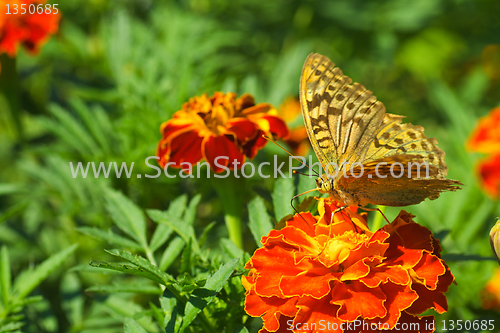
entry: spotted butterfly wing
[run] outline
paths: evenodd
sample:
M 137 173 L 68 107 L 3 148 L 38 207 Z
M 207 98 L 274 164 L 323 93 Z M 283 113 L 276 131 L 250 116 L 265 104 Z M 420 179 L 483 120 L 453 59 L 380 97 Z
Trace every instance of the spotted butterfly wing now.
M 350 205 L 358 205 L 377 204 L 389 206 L 404 206 L 418 203 L 427 198 L 436 199 L 442 191 L 456 191 L 462 183 L 458 181 L 446 179 L 447 167 L 444 161 L 444 152 L 438 147 L 435 139 L 426 137 L 421 126 L 401 123 L 402 116 L 387 114 L 384 106 L 373 94 L 359 83 L 355 83 L 330 61 L 327 57 L 317 54 L 312 54 L 306 59 L 302 72 L 300 84 L 300 98 L 304 122 L 313 148 L 326 173 L 319 181 L 318 186 L 322 192 L 327 192 L 336 199 Z M 417 174 L 418 164 L 426 166 L 423 175 Z M 343 161 L 349 169 L 344 177 Z M 330 182 L 331 185 L 324 187 L 320 186 Z M 340 166 L 337 171 L 332 165 Z M 414 170 L 407 166 L 416 166 Z

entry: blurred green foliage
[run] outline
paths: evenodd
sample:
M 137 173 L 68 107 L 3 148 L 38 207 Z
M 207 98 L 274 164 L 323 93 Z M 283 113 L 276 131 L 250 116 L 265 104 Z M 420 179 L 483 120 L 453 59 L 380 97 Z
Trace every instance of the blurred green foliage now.
M 278 107 L 286 97 L 297 95 L 301 66 L 309 52 L 326 54 L 348 75 L 374 92 L 391 113 L 406 115 L 409 122 L 425 126 L 427 135 L 437 138 L 446 155 L 450 178 L 461 180 L 465 185 L 462 191 L 443 194 L 440 198 L 407 209 L 441 238 L 445 256 L 457 280 L 448 294 L 449 311 L 436 319 L 495 319 L 500 328 L 500 313 L 481 309 L 480 292 L 497 267 L 489 248 L 488 233 L 500 211 L 499 203 L 487 197 L 481 190 L 474 166 L 481 156 L 465 151 L 465 141 L 479 118 L 500 103 L 500 2 L 494 0 L 387 0 L 383 1 L 213 0 L 159 1 L 145 0 L 66 1 L 59 4 L 63 17 L 59 31 L 35 58 L 21 51 L 16 58 L 19 105 L 11 102 L 12 94 L 0 94 L 0 223 L 2 298 L 0 313 L 0 332 L 172 332 L 185 329 L 189 332 L 242 332 L 259 330 L 261 321 L 246 317 L 243 308 L 244 292 L 238 275 L 244 274 L 243 265 L 273 224 L 292 211 L 288 204 L 291 194 L 314 187 L 314 179 L 278 180 L 249 179 L 245 185 L 244 236 L 246 253 L 229 242 L 223 221 L 222 206 L 209 180 L 176 178 L 72 177 L 69 162 L 134 163 L 134 174 L 154 174 L 143 159 L 154 155 L 161 125 L 192 96 L 220 90 L 254 94 L 257 102 L 269 102 Z M 256 161 L 272 160 L 273 153 L 287 159 L 281 151 L 269 145 L 257 156 Z M 0 81 L 5 82 L 10 62 L 4 54 Z M 26 278 L 26 266 L 36 278 L 27 285 L 19 285 Z M 390 220 L 400 209 L 390 208 L 386 212 Z M 116 273 L 124 271 L 138 276 Z

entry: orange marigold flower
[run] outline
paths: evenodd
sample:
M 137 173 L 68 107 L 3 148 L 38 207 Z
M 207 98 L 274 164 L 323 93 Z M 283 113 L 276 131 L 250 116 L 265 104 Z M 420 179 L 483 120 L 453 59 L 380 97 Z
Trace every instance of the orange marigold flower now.
M 498 198 L 500 195 L 500 153 L 490 156 L 479 163 L 478 168 L 484 190 L 493 198 Z
M 234 93 L 228 93 L 216 92 L 211 98 L 206 94 L 192 98 L 182 106 L 182 110 L 176 112 L 169 121 L 163 123 L 160 129 L 162 136 L 157 148 L 157 154 L 160 158 L 159 163 L 162 168 L 167 164 L 180 169 L 182 163 L 194 164 L 204 158 L 216 173 L 223 171 L 223 166 L 233 170 L 235 159 L 239 168 L 245 160 L 245 156 L 253 159 L 257 153 L 268 142 L 262 136 L 263 134 L 272 135 L 277 138 L 283 138 L 289 136 L 289 131 L 284 121 L 277 116 L 277 112 L 272 105 L 265 103 L 255 104 L 254 99 L 250 94 L 245 94 L 239 97 Z
M 0 53 L 7 53 L 10 57 L 14 57 L 17 53 L 18 48 L 21 43 L 32 55 L 37 54 L 50 35 L 55 33 L 58 29 L 58 25 L 60 18 L 60 12 L 54 13 L 56 10 L 52 7 L 45 7 L 45 1 L 41 0 L 0 0 L 0 7 L 2 8 L 0 12 Z M 42 13 L 37 12 L 37 5 L 42 5 L 43 9 Z M 9 6 L 9 12 L 12 14 L 7 14 L 7 3 Z
M 298 99 L 294 97 L 288 97 L 282 104 L 279 108 L 278 112 L 281 117 L 288 123 L 291 128 L 290 132 L 290 136 L 285 141 L 290 148 L 293 155 L 301 156 L 305 156 L 309 150 L 310 146 L 308 135 L 302 120 L 301 113 L 301 108 L 300 103 Z M 296 126 L 292 126 L 297 122 L 297 118 L 299 120 L 299 124 Z
M 480 119 L 477 126 L 470 136 L 467 146 L 469 150 L 484 153 L 500 153 L 500 107 L 498 107 L 492 110 L 491 110 L 489 115 Z
M 349 209 L 333 214 L 339 205 L 329 199 L 319 199 L 319 216 L 314 216 L 307 212 L 289 219 L 283 229 L 271 231 L 268 236 L 262 238 L 263 247 L 257 250 L 245 267 L 251 271 L 241 279 L 246 290 L 245 311 L 252 316 L 262 316 L 264 325 L 260 332 L 379 332 L 370 328 L 376 327 L 387 329 L 401 330 L 402 324 L 419 323 L 419 332 L 433 332 L 434 316 L 417 316 L 430 308 L 442 313 L 447 310 L 446 292 L 454 278 L 444 261 L 440 259 L 440 245 L 428 229 L 414 222 L 411 215 L 404 211 L 389 225 L 373 233 L 368 230 L 365 217 Z M 355 319 L 367 326 L 352 326 Z
M 487 283 L 481 294 L 482 304 L 482 308 L 490 310 L 500 310 L 500 269 L 497 269 L 493 276 Z

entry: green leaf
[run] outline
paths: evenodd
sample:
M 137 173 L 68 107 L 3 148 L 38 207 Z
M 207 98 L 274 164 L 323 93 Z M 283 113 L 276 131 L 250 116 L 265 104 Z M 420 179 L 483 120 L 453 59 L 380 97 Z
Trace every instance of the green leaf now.
M 271 229 L 273 229 L 273 225 L 267 212 L 264 201 L 261 197 L 257 196 L 248 204 L 249 220 L 249 228 L 256 242 L 257 246 L 262 246 L 260 241 L 262 237 L 268 235 Z
M 7 333 L 7 332 L 11 333 L 22 332 L 18 330 L 20 328 L 25 324 L 21 322 L 12 322 L 5 325 L 1 326 L 0 327 L 0 333 Z
M 198 243 L 200 247 L 203 247 L 208 237 L 208 235 L 213 228 L 216 224 L 215 220 L 205 227 L 200 236 L 198 240 Z
M 138 250 L 143 248 L 139 244 L 127 238 L 121 236 L 113 233 L 110 228 L 107 232 L 103 230 L 99 229 L 95 227 L 92 228 L 88 227 L 81 227 L 76 229 L 77 231 L 95 238 L 100 240 L 104 240 L 110 244 L 117 245 L 127 248 Z
M 75 251 L 79 244 L 73 244 L 67 248 L 53 255 L 44 261 L 37 267 L 23 272 L 16 280 L 14 285 L 14 289 L 16 293 L 19 298 L 24 298 L 29 294 L 45 279 L 55 270 Z
M 177 258 L 182 251 L 186 243 L 185 242 L 180 236 L 176 236 L 169 244 L 165 250 L 160 261 L 159 267 L 162 271 L 166 271 Z
M 158 224 L 158 225 L 151 239 L 150 246 L 151 251 L 154 252 L 166 242 L 173 232 L 173 229 L 166 224 L 161 223 L 163 224 Z
M 194 238 L 194 230 L 191 226 L 187 224 L 181 219 L 173 219 L 172 216 L 165 212 L 158 210 L 147 210 L 148 216 L 154 221 L 158 223 L 164 223 L 171 227 L 179 236 L 181 236 L 186 243 L 192 238 Z
M 233 332 L 238 333 L 249 333 L 248 329 L 244 326 L 240 326 L 242 327 L 237 327 L 235 331 Z
M 124 322 L 124 332 L 127 333 L 149 333 L 137 323 L 134 319 L 127 317 Z
M 159 269 L 157 266 L 155 266 L 145 259 L 140 256 L 131 254 L 131 253 L 114 249 L 116 250 L 105 250 L 110 254 L 119 257 L 128 261 L 135 265 L 144 269 L 154 275 L 161 280 L 163 285 L 170 285 L 177 282 L 167 274 Z
M 26 190 L 26 188 L 20 185 L 7 183 L 0 183 L 0 195 L 4 195 L 8 194 L 8 195 L 16 193 L 25 192 Z
M 285 178 L 278 178 L 275 183 L 274 189 L 272 194 L 273 202 L 275 213 L 275 217 L 278 222 L 286 215 L 291 214 L 293 210 L 290 203 L 293 196 L 294 190 L 293 179 L 287 177 Z
M 118 283 L 111 285 L 93 286 L 85 290 L 98 293 L 132 293 L 151 294 L 155 294 L 160 295 L 164 292 L 158 286 L 148 285 L 142 283 L 140 284 L 119 284 Z
M 99 155 L 101 152 L 93 138 L 81 124 L 67 111 L 56 105 L 51 105 L 49 109 L 52 114 L 60 121 L 58 122 L 46 119 L 42 122 L 48 125 L 46 126 L 60 136 L 64 141 L 70 144 L 81 153 L 92 156 Z
M 0 214 L 0 224 L 11 218 L 16 215 L 27 207 L 29 203 L 28 201 L 21 201 L 19 202 L 8 209 L 2 214 Z
M 244 251 L 235 245 L 230 239 L 225 238 L 220 240 L 221 244 L 221 245 L 224 250 L 224 252 L 228 254 L 231 258 L 234 258 L 243 259 L 244 253 Z
M 11 281 L 10 260 L 7 246 L 3 245 L 1 249 L 0 256 L 0 295 L 2 302 L 4 306 L 8 304 L 9 300 Z
M 146 233 L 145 217 L 140 208 L 136 206 L 133 202 L 121 193 L 110 189 L 106 189 L 105 193 L 107 201 L 107 208 L 115 223 L 121 230 L 140 243 L 145 249 L 147 248 Z
M 151 240 L 150 245 L 151 251 L 154 252 L 166 242 L 170 236 L 173 231 L 171 227 L 164 223 L 160 223 L 154 233 Z M 187 195 L 181 195 L 171 202 L 167 211 L 167 213 L 173 220 L 180 219 L 186 208 L 187 200 Z
M 177 322 L 177 315 L 178 311 L 177 300 L 172 294 L 171 297 L 160 297 L 160 303 L 162 308 L 164 312 L 165 318 L 164 320 L 165 324 L 165 329 L 167 333 L 172 333 L 177 332 L 181 322 Z M 169 295 L 169 291 L 165 291 L 166 295 Z
M 198 194 L 191 200 L 185 212 L 184 217 L 184 222 L 189 225 L 193 225 L 196 216 L 197 208 L 198 205 L 201 200 L 201 196 L 202 195 Z
M 129 264 L 109 263 L 91 259 L 89 265 L 94 267 L 112 270 L 121 272 L 133 275 L 144 277 L 160 284 L 164 284 L 164 282 L 154 274 L 140 267 L 135 265 Z
M 238 263 L 238 259 L 233 259 L 223 266 L 216 272 L 208 278 L 204 287 L 196 290 L 191 295 L 185 308 L 184 315 L 180 332 L 183 332 L 203 309 L 212 301 L 225 284 L 230 277 Z
M 192 265 L 191 261 L 192 255 L 192 239 L 190 239 L 190 240 L 186 245 L 182 254 L 181 261 L 180 273 L 187 273 L 192 274 Z

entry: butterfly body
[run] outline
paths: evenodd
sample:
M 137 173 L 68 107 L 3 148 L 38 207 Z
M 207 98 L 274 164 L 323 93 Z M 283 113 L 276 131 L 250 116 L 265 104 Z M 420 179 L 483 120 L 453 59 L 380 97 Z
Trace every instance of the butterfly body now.
M 402 123 L 403 116 L 387 114 L 384 105 L 368 90 L 358 83 L 351 84 L 352 80 L 341 72 L 327 57 L 317 54 L 311 54 L 306 60 L 302 72 L 300 87 L 300 100 L 305 124 L 312 146 L 325 172 L 316 182 L 319 192 L 328 193 L 331 197 L 348 205 L 363 206 L 370 204 L 392 206 L 404 206 L 419 203 L 427 198 L 436 199 L 442 191 L 456 191 L 462 183 L 454 180 L 446 179 L 447 169 L 444 159 L 444 152 L 438 147 L 435 139 L 426 137 L 421 126 Z

